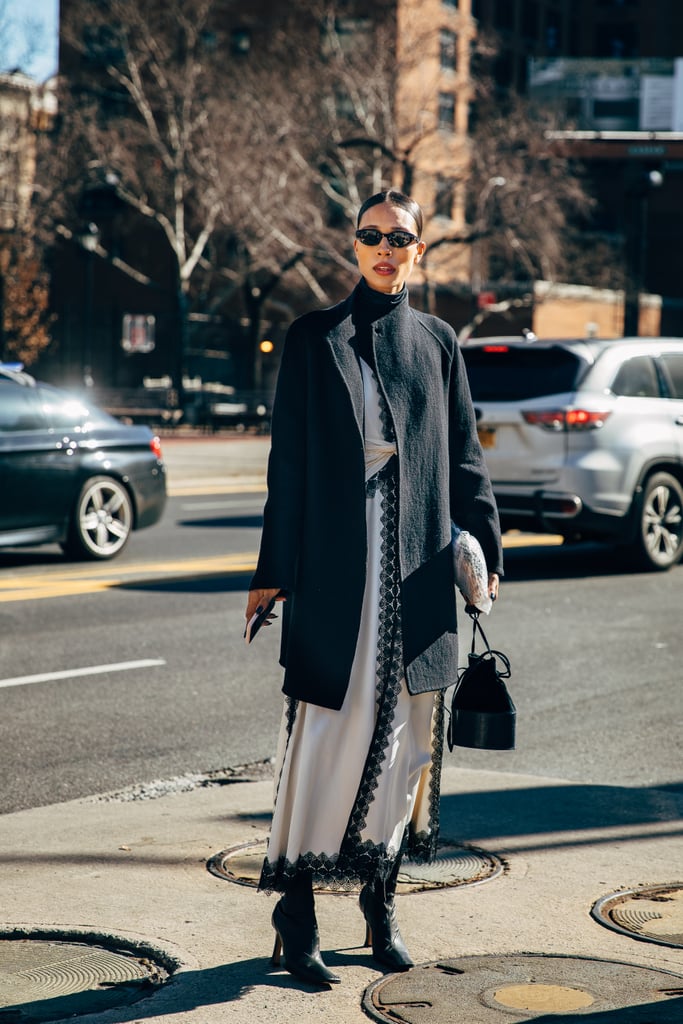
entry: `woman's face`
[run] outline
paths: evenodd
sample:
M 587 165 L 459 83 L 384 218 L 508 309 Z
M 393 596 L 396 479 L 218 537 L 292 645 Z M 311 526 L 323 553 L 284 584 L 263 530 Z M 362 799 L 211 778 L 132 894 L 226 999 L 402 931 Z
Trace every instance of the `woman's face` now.
M 371 246 L 361 243 L 359 239 L 354 239 L 354 250 L 360 271 L 367 284 L 376 291 L 393 294 L 401 291 L 409 277 L 414 265 L 419 262 L 426 247 L 423 241 L 415 242 L 405 247 L 391 247 L 385 235 L 397 229 L 407 231 L 416 235 L 418 230 L 416 222 L 408 211 L 401 207 L 385 202 L 372 207 L 364 213 L 359 224 L 359 228 L 374 228 L 382 232 L 383 236 L 376 245 Z

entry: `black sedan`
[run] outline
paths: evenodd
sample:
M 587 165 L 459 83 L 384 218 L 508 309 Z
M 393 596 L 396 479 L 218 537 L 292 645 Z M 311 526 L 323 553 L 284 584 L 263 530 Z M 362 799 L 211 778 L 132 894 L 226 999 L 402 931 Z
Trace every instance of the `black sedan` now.
M 124 424 L 80 398 L 36 380 L 28 374 L 0 366 L 0 548 L 58 542 L 71 558 L 110 559 L 122 550 L 133 530 L 153 525 L 161 518 L 166 499 L 165 469 L 159 440 L 147 427 Z

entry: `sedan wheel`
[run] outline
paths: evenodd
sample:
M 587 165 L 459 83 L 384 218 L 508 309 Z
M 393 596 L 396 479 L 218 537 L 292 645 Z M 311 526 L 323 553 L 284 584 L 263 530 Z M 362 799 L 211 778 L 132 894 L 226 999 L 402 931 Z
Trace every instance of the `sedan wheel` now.
M 133 524 L 133 511 L 130 497 L 124 485 L 112 478 L 102 476 L 88 480 L 81 491 L 75 507 L 68 540 L 65 549 L 71 556 L 102 560 L 111 559 L 123 549 L 131 533 Z
M 677 479 L 668 473 L 655 473 L 646 483 L 643 494 L 638 535 L 635 546 L 639 561 L 646 569 L 667 570 L 677 563 L 683 551 L 683 489 Z

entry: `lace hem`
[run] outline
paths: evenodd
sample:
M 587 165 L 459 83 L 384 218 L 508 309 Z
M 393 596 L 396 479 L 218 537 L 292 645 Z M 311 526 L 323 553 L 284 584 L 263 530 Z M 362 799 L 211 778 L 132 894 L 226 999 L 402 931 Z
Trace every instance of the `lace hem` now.
M 351 891 L 374 879 L 386 879 L 390 876 L 398 855 L 388 852 L 386 846 L 357 842 L 335 857 L 310 852 L 300 856 L 294 863 L 281 856 L 275 863 L 265 860 L 262 868 L 258 890 L 269 894 L 273 892 L 284 893 L 296 877 L 302 874 L 309 874 L 314 885 L 340 891 Z M 406 832 L 399 856 L 404 856 L 416 863 L 430 863 L 435 859 L 437 847 L 437 836 L 424 832 L 416 834 Z

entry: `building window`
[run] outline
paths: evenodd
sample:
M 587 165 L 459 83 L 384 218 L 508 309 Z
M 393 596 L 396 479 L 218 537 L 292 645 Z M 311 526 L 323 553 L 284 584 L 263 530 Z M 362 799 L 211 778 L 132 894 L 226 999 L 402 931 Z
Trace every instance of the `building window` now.
M 352 17 L 330 17 L 325 24 L 322 45 L 323 53 L 328 56 L 339 53 L 353 53 L 362 48 L 368 48 L 372 37 L 372 23 L 368 17 Z
M 93 64 L 103 66 L 107 64 L 120 64 L 125 58 L 125 47 L 124 38 L 112 25 L 86 25 L 83 30 L 84 53 L 86 60 Z
M 249 53 L 251 46 L 251 34 L 248 28 L 240 27 L 233 30 L 231 34 L 231 49 L 234 55 L 245 55 Z
M 512 52 L 508 50 L 502 50 L 495 61 L 494 68 L 494 75 L 497 86 L 503 89 L 509 88 L 513 85 L 514 71 L 514 58 Z
M 454 202 L 454 179 L 438 176 L 436 181 L 435 192 L 435 206 L 434 211 L 436 216 L 451 219 Z
M 555 12 L 548 12 L 546 23 L 545 37 L 546 49 L 546 54 L 552 56 L 558 54 L 561 48 L 561 23 L 559 15 Z
M 528 78 L 529 62 L 527 56 L 523 54 L 519 54 L 516 58 L 516 74 L 515 87 L 518 92 L 522 93 L 526 93 L 528 86 Z
M 453 131 L 455 126 L 455 94 L 446 92 L 440 92 L 438 103 L 438 126 L 442 129 Z
M 356 120 L 356 108 L 352 98 L 348 92 L 340 90 L 335 93 L 335 110 L 336 116 L 342 120 L 347 120 L 351 121 Z
M 494 15 L 494 25 L 496 29 L 510 31 L 514 30 L 515 20 L 515 4 L 510 2 L 510 0 L 496 0 Z
M 521 25 L 522 34 L 527 41 L 537 41 L 539 32 L 538 26 L 539 20 L 539 5 L 537 0 L 525 0 L 522 6 Z
M 443 70 L 453 71 L 456 69 L 457 57 L 457 52 L 456 48 L 457 40 L 456 34 L 450 30 L 442 29 L 440 33 L 440 63 Z
M 596 31 L 596 57 L 624 58 L 638 57 L 638 34 L 636 24 L 598 24 Z
M 568 51 L 570 56 L 579 56 L 580 52 L 580 37 L 581 39 L 580 23 L 576 20 L 571 20 L 569 28 L 569 42 Z

